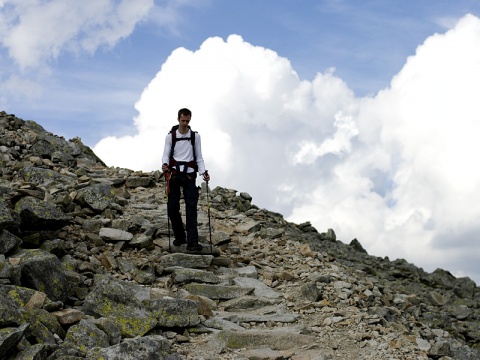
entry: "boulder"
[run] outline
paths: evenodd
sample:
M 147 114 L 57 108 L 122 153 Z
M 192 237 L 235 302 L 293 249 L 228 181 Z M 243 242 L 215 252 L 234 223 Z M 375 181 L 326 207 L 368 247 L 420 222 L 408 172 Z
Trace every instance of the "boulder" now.
M 20 260 L 18 265 L 20 272 L 21 279 L 21 284 L 16 284 L 43 292 L 53 301 L 65 301 L 69 290 L 69 286 L 63 266 L 59 259 L 54 255 L 40 249 L 23 249 L 15 254 L 15 258 Z
M 9 232 L 9 231 L 0 229 L 0 254 L 7 254 L 14 251 L 15 250 L 22 244 L 22 240 L 18 237 Z
M 110 186 L 106 184 L 97 184 L 95 185 L 89 186 L 79 191 L 76 199 L 80 204 L 88 206 L 95 211 L 101 212 L 108 208 L 111 204 L 115 202 L 116 198 L 114 189 Z
M 16 204 L 15 209 L 16 213 L 20 216 L 22 228 L 28 230 L 40 230 L 49 229 L 49 230 L 61 228 L 70 222 L 71 217 L 66 214 L 58 207 L 52 203 L 43 201 L 31 196 L 21 198 Z
M 157 325 L 157 320 L 156 316 L 141 300 L 149 298 L 148 291 L 141 287 L 121 280 L 113 279 L 109 277 L 97 277 L 95 289 L 88 294 L 82 307 L 82 310 L 85 314 L 97 317 L 104 317 L 112 319 L 121 328 L 122 336 L 128 337 L 143 336 Z
M 180 359 L 169 356 L 170 352 L 170 348 L 169 341 L 161 335 L 151 335 L 133 339 L 127 339 L 121 343 L 116 345 L 104 348 L 97 348 L 89 350 L 87 354 L 87 358 L 92 359 L 97 359 L 114 360 L 118 359 L 127 360 L 145 359 L 154 360 Z
M 12 213 L 11 209 L 7 206 L 5 202 L 0 198 L 0 230 L 9 229 L 15 229 L 19 227 L 20 223 L 20 219 L 16 213 Z
M 90 320 L 83 319 L 77 324 L 70 327 L 65 337 L 65 345 L 72 347 L 76 349 L 83 354 L 86 355 L 87 351 L 95 347 L 105 348 L 110 346 L 108 336 L 101 330 Z

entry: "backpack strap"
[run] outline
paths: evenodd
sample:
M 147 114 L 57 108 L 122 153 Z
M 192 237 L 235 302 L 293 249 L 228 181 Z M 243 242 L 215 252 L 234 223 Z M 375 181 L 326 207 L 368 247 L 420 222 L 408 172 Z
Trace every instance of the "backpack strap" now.
M 198 170 L 198 166 L 196 161 L 197 159 L 196 155 L 195 146 L 196 131 L 191 130 L 191 126 L 187 126 L 191 134 L 189 138 L 177 138 L 176 133 L 180 125 L 174 125 L 170 131 L 172 138 L 171 148 L 170 153 L 170 163 L 169 165 L 172 171 L 175 169 L 180 174 L 180 165 L 184 166 L 183 172 L 187 173 L 187 168 L 189 167 L 193 168 L 196 173 Z M 194 160 L 189 162 L 177 162 L 173 157 L 175 145 L 176 145 L 177 141 L 182 141 L 184 140 L 190 140 L 192 147 L 193 152 Z

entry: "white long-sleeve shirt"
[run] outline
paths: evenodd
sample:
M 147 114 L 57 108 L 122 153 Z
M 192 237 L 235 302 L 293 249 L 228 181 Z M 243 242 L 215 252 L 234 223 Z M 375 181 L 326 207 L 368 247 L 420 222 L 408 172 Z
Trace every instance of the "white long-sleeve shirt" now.
M 191 135 L 191 129 L 185 134 L 181 134 L 177 129 L 176 131 L 177 141 L 174 148 L 173 158 L 178 162 L 189 162 L 194 160 L 193 148 L 190 140 L 186 140 L 178 141 L 178 139 L 185 138 L 189 138 Z M 201 149 L 201 136 L 196 132 L 192 132 L 195 136 L 195 145 L 196 161 L 198 168 L 199 175 L 205 173 L 205 166 Z M 170 164 L 170 154 L 172 142 L 172 136 L 170 132 L 165 139 L 165 145 L 163 154 L 162 159 L 162 164 Z M 194 169 L 189 167 L 187 170 L 188 173 L 194 172 Z M 183 171 L 183 166 L 184 165 L 180 166 L 180 171 Z

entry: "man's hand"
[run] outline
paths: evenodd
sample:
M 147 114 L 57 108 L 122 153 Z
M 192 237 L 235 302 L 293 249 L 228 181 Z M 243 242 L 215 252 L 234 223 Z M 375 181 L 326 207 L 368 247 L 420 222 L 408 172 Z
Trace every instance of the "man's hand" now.
M 204 181 L 208 182 L 210 179 L 210 175 L 209 177 L 208 171 L 205 171 L 202 175 Z
M 169 171 L 169 168 L 167 164 L 163 164 L 162 166 L 162 170 L 164 173 Z

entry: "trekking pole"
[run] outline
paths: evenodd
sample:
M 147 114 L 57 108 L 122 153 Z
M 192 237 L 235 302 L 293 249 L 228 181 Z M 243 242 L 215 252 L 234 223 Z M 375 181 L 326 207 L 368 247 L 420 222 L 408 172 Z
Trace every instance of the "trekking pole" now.
M 169 208 L 168 201 L 169 203 L 169 199 L 170 181 L 170 173 L 168 172 L 165 173 L 165 177 L 166 189 L 165 189 L 167 204 L 167 215 L 168 233 L 169 251 L 171 254 L 171 242 L 170 227 Z
M 208 219 L 209 235 L 210 245 L 211 255 L 213 255 L 212 240 L 211 222 L 210 219 L 210 206 L 209 187 L 209 182 L 207 181 L 206 180 L 207 198 L 207 203 Z M 205 174 L 208 174 L 208 172 L 209 171 L 205 170 Z

